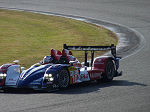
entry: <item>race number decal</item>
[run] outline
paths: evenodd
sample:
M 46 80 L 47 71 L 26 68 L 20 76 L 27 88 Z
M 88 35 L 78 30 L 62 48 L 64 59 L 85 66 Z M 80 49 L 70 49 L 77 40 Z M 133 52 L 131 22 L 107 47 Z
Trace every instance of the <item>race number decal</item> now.
M 89 81 L 90 80 L 88 72 L 85 70 L 81 70 L 74 67 L 69 67 L 70 77 L 70 84 L 79 83 L 85 81 Z
M 79 70 L 77 68 L 73 67 L 69 67 L 68 69 L 70 73 L 70 84 L 73 84 L 78 82 L 77 79 L 78 81 L 79 74 Z

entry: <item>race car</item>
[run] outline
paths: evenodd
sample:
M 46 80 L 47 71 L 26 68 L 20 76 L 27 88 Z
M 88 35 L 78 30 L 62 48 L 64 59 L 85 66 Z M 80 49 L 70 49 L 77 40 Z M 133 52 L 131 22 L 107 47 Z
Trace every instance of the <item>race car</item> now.
M 99 81 L 112 81 L 114 77 L 121 76 L 123 72 L 118 72 L 119 64 L 120 57 L 116 57 L 116 48 L 114 45 L 108 46 L 68 46 L 64 43 L 64 47 L 61 53 L 59 50 L 51 49 L 51 53 L 50 56 L 45 56 L 43 60 L 40 62 L 33 65 L 29 68 L 25 70 L 24 71 L 24 67 L 19 67 L 21 66 L 17 63 L 20 61 L 16 61 L 12 64 L 3 64 L 0 68 L 0 88 L 2 89 L 17 88 L 31 88 L 35 90 L 44 90 L 49 91 L 57 89 L 63 89 L 68 87 L 71 85 L 83 82 L 96 80 Z M 77 58 L 75 58 L 70 50 L 83 51 L 85 52 L 85 59 L 84 63 L 80 63 Z M 97 51 L 104 51 L 104 50 L 108 51 L 109 49 L 111 52 L 112 56 L 100 56 L 94 59 L 94 52 Z M 88 60 L 88 51 L 92 52 L 91 53 L 91 58 L 89 62 Z

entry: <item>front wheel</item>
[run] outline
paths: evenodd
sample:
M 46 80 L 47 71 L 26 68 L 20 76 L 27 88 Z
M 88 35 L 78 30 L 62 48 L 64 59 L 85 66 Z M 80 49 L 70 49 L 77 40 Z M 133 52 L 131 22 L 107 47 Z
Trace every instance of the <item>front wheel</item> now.
M 59 74 L 58 83 L 58 84 L 61 90 L 62 89 L 69 87 L 70 79 L 69 73 L 67 69 L 62 69 Z
M 102 81 L 107 82 L 108 82 L 112 81 L 114 76 L 115 76 L 115 66 L 112 60 L 108 60 L 106 64 L 105 73 L 102 79 Z

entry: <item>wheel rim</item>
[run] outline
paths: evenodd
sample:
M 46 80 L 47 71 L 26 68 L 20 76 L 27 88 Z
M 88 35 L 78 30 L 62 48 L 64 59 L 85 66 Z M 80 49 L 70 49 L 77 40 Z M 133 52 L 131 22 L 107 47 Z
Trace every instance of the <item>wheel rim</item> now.
M 66 70 L 62 70 L 59 75 L 59 86 L 64 88 L 68 87 L 69 83 L 69 78 L 68 71 Z

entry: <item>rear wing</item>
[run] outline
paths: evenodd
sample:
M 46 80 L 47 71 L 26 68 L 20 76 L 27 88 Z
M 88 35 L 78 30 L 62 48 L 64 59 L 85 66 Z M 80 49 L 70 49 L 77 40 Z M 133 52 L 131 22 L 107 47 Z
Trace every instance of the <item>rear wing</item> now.
M 88 55 L 87 51 L 91 51 L 91 67 L 94 59 L 94 51 L 106 51 L 110 50 L 112 55 L 113 55 L 115 59 L 116 57 L 116 45 L 115 47 L 113 43 L 111 46 L 67 46 L 65 43 L 64 45 L 64 49 L 72 50 L 81 51 L 85 51 L 85 66 L 87 66 L 88 65 L 87 60 L 87 53 Z
M 64 49 L 72 50 L 81 51 L 93 51 L 91 52 L 98 51 L 106 51 L 111 50 L 111 54 L 115 57 L 116 57 L 116 45 L 115 47 L 113 43 L 111 46 L 67 46 L 65 43 L 64 45 Z

